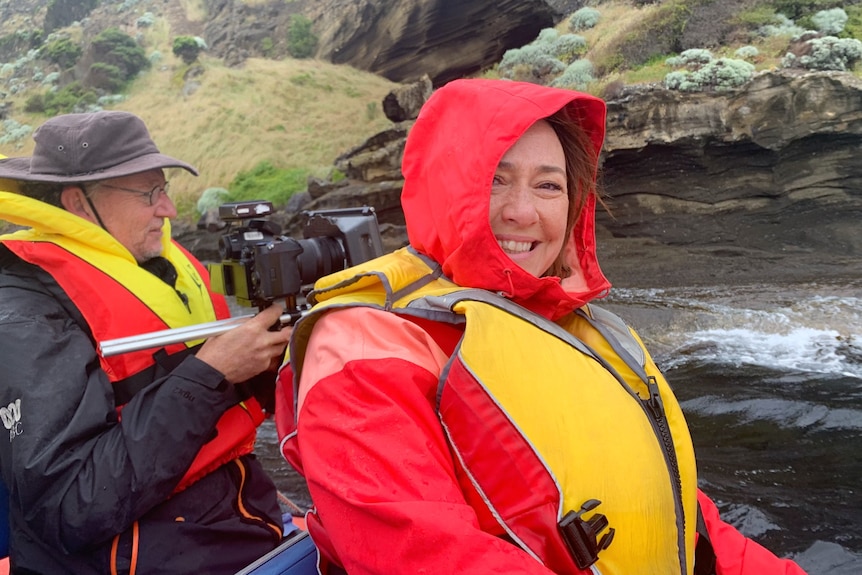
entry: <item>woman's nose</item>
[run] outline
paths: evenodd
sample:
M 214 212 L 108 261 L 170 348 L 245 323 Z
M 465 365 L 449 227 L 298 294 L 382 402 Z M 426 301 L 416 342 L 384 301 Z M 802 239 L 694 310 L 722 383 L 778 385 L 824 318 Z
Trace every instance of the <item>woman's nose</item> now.
M 533 223 L 538 219 L 538 215 L 535 201 L 535 197 L 527 186 L 519 185 L 514 185 L 506 192 L 502 213 L 502 217 L 507 220 L 523 224 L 529 224 Z

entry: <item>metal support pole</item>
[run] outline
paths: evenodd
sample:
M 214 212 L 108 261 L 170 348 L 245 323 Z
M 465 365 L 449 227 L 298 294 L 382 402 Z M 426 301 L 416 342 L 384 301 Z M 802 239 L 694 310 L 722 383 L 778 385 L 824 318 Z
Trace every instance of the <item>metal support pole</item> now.
M 144 334 L 109 340 L 100 343 L 99 348 L 102 355 L 106 357 L 137 351 L 202 339 L 221 334 L 242 324 L 255 316 L 251 315 L 242 316 L 184 327 L 163 330 Z M 301 316 L 301 312 L 283 314 L 278 320 L 281 327 L 291 325 Z

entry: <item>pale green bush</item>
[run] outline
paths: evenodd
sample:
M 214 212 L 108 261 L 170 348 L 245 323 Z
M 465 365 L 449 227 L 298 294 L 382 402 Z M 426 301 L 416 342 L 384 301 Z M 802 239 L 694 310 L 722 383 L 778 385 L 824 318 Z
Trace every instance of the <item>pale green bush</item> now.
M 559 33 L 556 29 L 552 28 L 545 28 L 539 32 L 539 34 L 535 40 L 534 40 L 533 44 L 542 44 L 553 45 L 559 37 Z
M 51 72 L 44 77 L 41 83 L 43 85 L 52 85 L 56 84 L 59 80 L 60 76 L 60 72 Z
M 759 54 L 759 50 L 755 46 L 747 45 L 739 48 L 734 52 L 735 57 L 742 60 L 750 60 L 756 58 Z
M 776 14 L 775 21 L 777 23 L 763 26 L 757 30 L 760 35 L 769 37 L 776 36 L 787 36 L 791 37 L 800 36 L 806 30 L 798 26 L 792 20 L 781 14 Z
M 570 62 L 586 51 L 586 40 L 581 36 L 573 34 L 565 34 L 558 37 L 552 46 L 554 56 L 558 59 L 564 62 Z
M 572 14 L 569 20 L 569 29 L 572 31 L 580 31 L 592 28 L 596 26 L 600 19 L 600 14 L 598 10 L 590 7 L 583 7 Z
M 851 69 L 862 57 L 862 42 L 854 38 L 839 39 L 833 36 L 826 36 L 807 40 L 806 43 L 810 49 L 806 54 L 798 56 L 792 53 L 787 53 L 781 62 L 784 67 L 796 67 L 814 70 L 824 70 L 845 71 Z
M 848 20 L 848 15 L 841 7 L 828 10 L 824 10 L 816 13 L 812 18 L 812 22 L 819 32 L 829 35 L 836 35 L 843 31 Z
M 699 69 L 691 73 L 691 80 L 697 84 L 706 87 L 711 87 L 719 91 L 729 90 L 742 85 L 748 81 L 754 73 L 755 66 L 746 61 L 727 58 L 719 58 L 708 63 Z
M 196 209 L 200 215 L 206 214 L 210 209 L 217 209 L 220 204 L 224 203 L 225 199 L 229 196 L 229 192 L 227 189 L 220 187 L 212 187 L 204 190 L 197 202 Z
M 498 71 L 503 78 L 545 84 L 564 72 L 567 65 L 586 51 L 586 41 L 583 37 L 573 34 L 565 34 L 561 35 L 554 28 L 547 28 L 542 30 L 532 43 L 522 47 L 506 51 L 498 65 Z
M 555 87 L 579 89 L 584 89 L 591 82 L 595 81 L 594 68 L 591 62 L 585 59 L 579 59 L 567 66 L 564 72 L 550 84 Z
M 151 12 L 146 12 L 136 20 L 136 28 L 147 28 L 152 26 L 155 22 L 155 15 Z
M 708 50 L 694 49 L 685 51 L 679 57 L 667 59 L 668 64 L 676 66 L 686 66 L 687 70 L 678 70 L 668 73 L 665 77 L 664 84 L 669 89 L 690 92 L 711 90 L 722 91 L 730 90 L 742 85 L 750 79 L 754 73 L 755 69 L 754 65 L 743 60 L 727 58 L 714 59 Z
M 530 44 L 518 49 L 508 50 L 504 55 L 498 67 L 501 76 L 509 79 L 541 83 L 550 76 L 555 76 L 565 71 L 566 65 L 550 53 L 548 44 Z
M 7 119 L 2 121 L 3 132 L 0 136 L 0 144 L 16 144 L 16 147 L 20 147 L 23 143 L 23 140 L 28 137 L 33 130 L 31 126 L 19 123 L 19 122 L 13 119 Z

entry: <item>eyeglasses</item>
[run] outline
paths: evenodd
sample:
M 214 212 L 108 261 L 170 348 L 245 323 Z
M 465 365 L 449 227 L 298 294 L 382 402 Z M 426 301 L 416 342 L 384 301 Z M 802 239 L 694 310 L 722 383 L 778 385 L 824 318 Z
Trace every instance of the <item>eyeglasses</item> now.
M 99 183 L 98 186 L 114 189 L 135 194 L 146 199 L 148 206 L 152 207 L 158 201 L 162 194 L 168 195 L 169 189 L 169 183 L 167 180 L 164 184 L 154 186 L 150 191 L 142 191 L 103 183 Z

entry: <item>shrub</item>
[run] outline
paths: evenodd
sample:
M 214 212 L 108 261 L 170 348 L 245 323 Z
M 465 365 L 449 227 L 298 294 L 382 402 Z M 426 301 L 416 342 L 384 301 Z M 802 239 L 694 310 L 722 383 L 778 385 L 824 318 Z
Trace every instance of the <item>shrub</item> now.
M 714 58 L 713 54 L 708 49 L 690 49 L 682 52 L 679 56 L 679 60 L 683 65 L 697 68 L 712 61 Z
M 665 76 L 664 84 L 669 89 L 690 92 L 712 90 L 723 91 L 733 89 L 747 82 L 755 72 L 755 66 L 743 60 L 724 58 L 714 59 L 708 50 L 688 50 L 678 57 L 668 59 L 668 64 L 675 66 L 685 66 L 689 69 L 672 71 Z
M 136 20 L 136 28 L 147 28 L 152 26 L 155 22 L 155 16 L 150 12 L 146 12 Z
M 578 31 L 590 29 L 596 26 L 600 18 L 600 14 L 598 10 L 588 7 L 583 7 L 573 13 L 569 20 L 569 29 L 572 31 Z
M 572 34 L 566 34 L 558 37 L 551 47 L 556 58 L 564 62 L 570 62 L 585 52 L 587 47 L 585 38 L 581 36 Z
M 759 54 L 759 50 L 755 46 L 747 45 L 739 48 L 734 52 L 735 57 L 739 59 L 748 61 L 756 58 Z
M 109 28 L 96 36 L 91 46 L 94 62 L 114 66 L 119 72 L 119 76 L 124 83 L 130 81 L 141 71 L 150 67 L 150 62 L 147 58 L 143 49 L 137 44 L 133 38 L 116 28 Z M 96 70 L 98 75 L 102 70 Z
M 199 215 L 203 215 L 212 209 L 216 209 L 223 203 L 229 194 L 227 189 L 220 187 L 211 187 L 204 190 L 201 195 L 196 204 L 196 209 Z
M 185 64 L 189 65 L 196 60 L 203 49 L 198 41 L 192 36 L 178 36 L 173 40 L 172 50 L 174 55 L 182 59 Z
M 3 120 L 3 134 L 0 138 L 0 144 L 6 145 L 16 143 L 16 147 L 20 147 L 22 142 L 33 130 L 31 126 L 22 124 L 12 118 Z
M 114 105 L 123 101 L 127 98 L 121 94 L 112 94 L 110 95 L 104 95 L 99 97 L 96 102 L 97 106 L 101 107 Z
M 836 35 L 843 31 L 848 19 L 847 13 L 841 8 L 836 8 L 817 12 L 812 18 L 812 22 L 816 29 L 821 32 L 828 35 Z
M 46 115 L 51 116 L 66 113 L 86 111 L 96 104 L 98 96 L 94 90 L 84 87 L 80 82 L 73 82 L 56 91 L 49 91 L 39 96 L 31 96 L 27 101 L 27 105 L 34 107 L 34 112 L 38 112 L 39 106 Z
M 27 98 L 24 109 L 28 113 L 44 113 L 45 107 L 44 96 L 40 93 L 36 93 Z
M 514 80 L 526 81 L 543 84 L 550 78 L 562 73 L 566 67 L 561 61 L 549 53 L 549 45 L 531 44 L 521 48 L 509 50 L 505 53 L 498 67 L 501 77 Z
M 121 90 L 125 84 L 125 80 L 122 71 L 116 66 L 102 62 L 96 62 L 91 65 L 88 75 L 88 85 L 99 90 L 103 90 L 109 92 L 116 92 Z
M 790 52 L 786 54 L 782 62 L 783 67 L 796 67 L 814 70 L 824 70 L 846 71 L 862 58 L 862 42 L 854 38 L 839 39 L 833 36 L 811 38 L 804 43 L 807 50 L 802 51 L 800 55 Z
M 558 31 L 554 28 L 545 28 L 540 31 L 537 37 L 533 42 L 533 44 L 544 44 L 548 46 L 553 46 L 555 42 L 556 42 L 560 35 Z
M 260 199 L 270 201 L 277 206 L 284 206 L 293 194 L 305 189 L 309 170 L 300 168 L 288 169 L 277 168 L 269 161 L 262 161 L 252 169 L 238 174 L 229 186 L 230 194 L 228 201 L 240 201 Z
M 727 58 L 719 58 L 706 64 L 691 74 L 692 81 L 704 87 L 711 87 L 720 91 L 732 89 L 742 85 L 748 81 L 754 73 L 755 67 L 748 62 Z
M 83 49 L 77 44 L 67 37 L 62 37 L 51 41 L 44 46 L 39 51 L 39 57 L 44 59 L 59 66 L 63 69 L 71 68 L 76 63 L 83 53 Z
M 581 59 L 573 62 L 566 68 L 564 72 L 551 83 L 552 86 L 564 88 L 573 88 L 582 90 L 590 83 L 595 81 L 593 65 L 589 60 Z
M 506 51 L 498 65 L 498 71 L 501 77 L 509 79 L 545 84 L 565 71 L 568 63 L 575 59 L 586 50 L 586 42 L 583 37 L 572 34 L 560 35 L 554 28 L 546 28 L 540 32 L 538 36 L 532 43 L 522 47 Z
M 292 14 L 288 32 L 288 49 L 290 53 L 294 58 L 301 59 L 311 57 L 315 52 L 317 48 L 318 39 L 313 33 L 311 20 L 300 14 Z
M 42 85 L 54 85 L 59 81 L 60 77 L 60 72 L 52 72 L 47 74 L 42 81 Z
M 792 20 L 781 14 L 776 14 L 774 18 L 774 23 L 761 26 L 758 30 L 759 35 L 768 37 L 777 36 L 787 36 L 794 37 L 802 34 L 806 31 L 795 24 Z
M 783 14 L 792 19 L 796 20 L 806 15 L 820 10 L 842 5 L 841 0 L 771 0 L 771 4 L 777 12 Z

